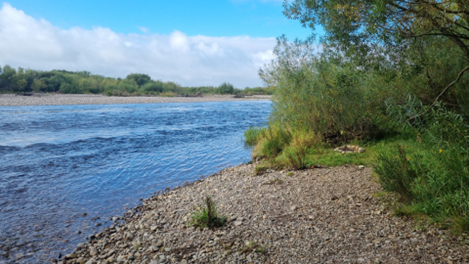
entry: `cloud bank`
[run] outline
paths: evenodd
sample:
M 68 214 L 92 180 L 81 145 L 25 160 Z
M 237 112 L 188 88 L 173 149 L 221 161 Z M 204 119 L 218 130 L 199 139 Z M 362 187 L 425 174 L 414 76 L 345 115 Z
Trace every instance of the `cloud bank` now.
M 130 73 L 146 73 L 156 80 L 173 81 L 185 86 L 218 85 L 226 81 L 231 83 L 240 88 L 247 86 L 253 87 L 263 85 L 257 74 L 259 68 L 270 61 L 273 57 L 272 50 L 276 43 L 275 38 L 254 38 L 247 36 L 224 37 L 196 36 L 188 36 L 182 32 L 176 30 L 169 35 L 147 34 L 119 34 L 108 28 L 98 27 L 88 30 L 77 27 L 66 29 L 62 29 L 43 19 L 36 19 L 13 7 L 9 3 L 4 3 L 0 11 L 0 66 L 8 64 L 13 67 L 19 67 L 42 70 L 61 69 L 76 71 L 86 70 L 96 74 L 114 77 L 124 77 Z M 147 28 L 141 27 L 144 33 Z

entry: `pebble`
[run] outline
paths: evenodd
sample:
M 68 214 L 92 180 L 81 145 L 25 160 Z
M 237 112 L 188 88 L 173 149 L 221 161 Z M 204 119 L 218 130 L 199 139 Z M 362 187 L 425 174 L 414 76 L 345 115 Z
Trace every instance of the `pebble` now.
M 371 177 L 372 169 L 364 167 L 358 170 L 354 167 L 316 168 L 296 172 L 293 178 L 273 170 L 256 177 L 252 176 L 256 164 L 243 164 L 220 172 L 189 185 L 168 191 L 163 195 L 154 196 L 144 200 L 141 205 L 126 212 L 114 226 L 107 228 L 71 253 L 94 264 L 90 257 L 99 258 L 100 263 L 133 263 L 138 264 L 177 263 L 326 263 L 332 260 L 337 263 L 434 263 L 444 259 L 457 263 L 469 263 L 469 246 L 463 240 L 454 242 L 447 230 L 439 230 L 430 225 L 425 232 L 416 230 L 413 222 L 391 216 L 386 201 L 372 195 L 383 190 Z M 219 215 L 228 216 L 231 222 L 216 229 L 201 229 L 189 226 L 190 216 L 206 195 L 211 195 L 216 204 Z M 266 184 L 280 178 L 283 182 L 276 185 Z

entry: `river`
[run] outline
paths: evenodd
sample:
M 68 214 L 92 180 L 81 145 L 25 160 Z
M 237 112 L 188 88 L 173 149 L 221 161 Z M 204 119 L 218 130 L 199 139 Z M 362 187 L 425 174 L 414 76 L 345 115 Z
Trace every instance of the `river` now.
M 89 235 L 98 232 L 111 224 L 110 217 L 122 215 L 126 209 L 138 205 L 141 198 L 147 198 L 155 192 L 193 181 L 227 167 L 250 161 L 250 150 L 243 145 L 243 131 L 249 127 L 266 124 L 272 103 L 268 101 L 241 101 L 235 102 L 175 103 L 165 104 L 74 105 L 58 106 L 26 106 L 0 107 L 0 263 L 42 263 L 71 251 Z

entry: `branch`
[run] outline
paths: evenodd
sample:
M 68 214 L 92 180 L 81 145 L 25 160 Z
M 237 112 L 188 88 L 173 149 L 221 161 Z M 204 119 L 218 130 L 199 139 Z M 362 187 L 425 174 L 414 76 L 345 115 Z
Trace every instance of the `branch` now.
M 455 37 L 463 39 L 468 39 L 469 41 L 469 36 L 462 35 L 458 34 L 454 34 L 436 33 L 426 33 L 415 35 L 412 33 L 408 36 L 405 37 L 413 37 L 430 36 L 442 36 Z
M 402 123 L 402 124 L 408 122 L 413 119 L 414 119 L 423 115 L 431 109 L 438 101 L 441 96 L 452 86 L 457 82 L 459 81 L 459 80 L 466 71 L 469 70 L 469 66 L 468 66 L 462 70 L 458 75 L 457 79 L 452 82 L 439 94 L 431 105 L 423 112 L 410 118 L 403 122 Z

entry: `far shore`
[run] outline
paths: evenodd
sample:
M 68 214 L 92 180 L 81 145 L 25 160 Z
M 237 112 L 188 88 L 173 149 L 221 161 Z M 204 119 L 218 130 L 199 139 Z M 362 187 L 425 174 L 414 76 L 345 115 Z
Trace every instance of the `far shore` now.
M 259 95 L 247 96 L 239 98 L 235 98 L 234 95 L 205 95 L 201 97 L 170 97 L 148 96 L 113 96 L 84 94 L 44 94 L 27 96 L 11 94 L 0 94 L 0 106 L 23 106 L 46 105 L 79 105 L 102 104 L 129 104 L 152 103 L 179 103 L 202 102 L 235 101 L 260 101 L 271 100 L 271 95 Z

